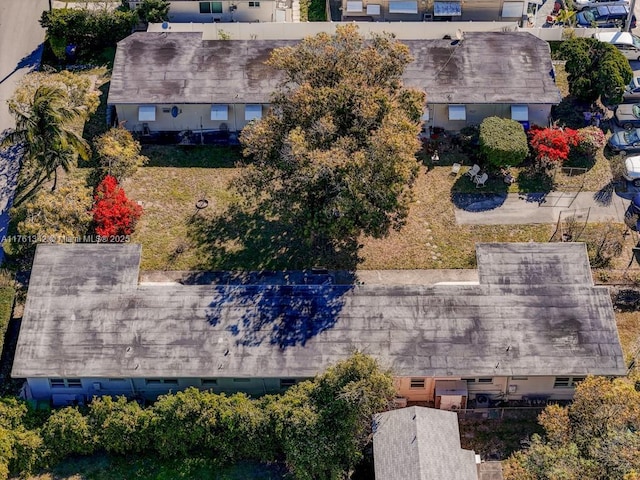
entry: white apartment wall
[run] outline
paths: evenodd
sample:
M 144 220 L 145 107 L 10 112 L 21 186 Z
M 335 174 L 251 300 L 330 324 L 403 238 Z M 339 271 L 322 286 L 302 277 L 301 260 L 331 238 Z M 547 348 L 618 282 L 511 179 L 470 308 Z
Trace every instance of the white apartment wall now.
M 511 104 L 466 104 L 466 120 L 449 120 L 449 105 L 445 104 L 428 104 L 430 116 L 427 126 L 432 126 L 444 128 L 447 130 L 458 131 L 468 125 L 480 124 L 484 118 L 491 116 L 496 116 L 504 118 L 511 118 Z M 551 105 L 529 104 L 529 121 L 531 125 L 548 126 L 551 109 Z M 455 98 L 451 105 L 455 105 Z
M 220 39 L 220 30 L 235 40 L 299 40 L 322 32 L 335 33 L 337 27 L 345 24 L 341 22 L 305 22 L 301 23 L 234 23 L 230 24 L 194 23 L 170 23 L 169 32 L 202 32 L 204 40 L 215 40 Z M 358 24 L 360 32 L 366 36 L 376 33 L 380 34 L 386 32 L 395 34 L 398 40 L 440 39 L 445 35 L 455 36 L 458 30 L 469 32 L 490 32 L 515 31 L 518 25 L 516 22 L 390 22 L 364 22 Z M 163 32 L 162 24 L 149 24 L 147 31 L 154 32 Z
M 171 2 L 169 13 L 169 21 L 178 23 L 183 22 L 211 23 L 216 22 L 276 22 L 276 10 L 285 10 L 286 22 L 293 21 L 291 2 L 290 0 L 259 0 L 259 7 L 249 6 L 249 0 L 222 0 L 222 13 L 200 13 L 200 0 L 191 1 L 183 0 Z M 130 1 L 130 6 L 134 7 L 140 2 L 134 1 Z
M 227 128 L 231 132 L 239 131 L 249 123 L 245 118 L 245 104 L 229 104 L 227 121 L 210 120 L 211 116 L 211 104 L 156 104 L 156 121 L 138 121 L 138 105 L 115 105 L 119 124 L 125 122 L 124 127 L 131 131 L 142 132 L 143 124 L 147 124 L 151 132 L 168 131 L 178 132 L 188 130 L 196 132 L 200 130 L 220 130 L 223 123 Z M 174 118 L 171 113 L 172 106 L 178 107 L 180 113 Z M 266 113 L 267 106 L 263 105 L 263 114 Z

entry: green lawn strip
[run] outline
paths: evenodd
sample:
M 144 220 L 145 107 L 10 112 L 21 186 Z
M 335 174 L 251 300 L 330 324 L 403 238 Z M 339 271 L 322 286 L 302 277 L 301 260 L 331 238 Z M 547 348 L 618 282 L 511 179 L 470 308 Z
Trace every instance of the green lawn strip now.
M 16 292 L 14 287 L 9 285 L 0 286 L 0 341 L 4 342 L 5 335 L 11 318 L 13 302 Z

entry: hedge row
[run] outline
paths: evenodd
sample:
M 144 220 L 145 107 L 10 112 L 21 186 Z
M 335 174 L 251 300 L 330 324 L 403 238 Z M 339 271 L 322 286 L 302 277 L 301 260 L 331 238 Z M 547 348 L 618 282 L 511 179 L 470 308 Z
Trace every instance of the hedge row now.
M 352 469 L 362 459 L 362 452 L 371 434 L 370 419 L 373 413 L 387 409 L 394 394 L 393 381 L 390 373 L 381 371 L 376 361 L 357 352 L 351 358 L 332 367 L 313 381 L 299 383 L 282 395 L 273 395 L 254 400 L 240 393 L 229 396 L 191 388 L 182 392 L 161 396 L 155 404 L 146 408 L 124 398 L 96 397 L 85 411 L 70 406 L 56 411 L 43 421 L 37 422 L 24 403 L 12 398 L 0 400 L 0 479 L 6 479 L 9 473 L 29 473 L 41 468 L 51 467 L 70 455 L 88 455 L 100 450 L 115 454 L 155 453 L 163 458 L 207 457 L 221 465 L 247 460 L 265 462 L 284 461 L 297 479 L 337 478 Z

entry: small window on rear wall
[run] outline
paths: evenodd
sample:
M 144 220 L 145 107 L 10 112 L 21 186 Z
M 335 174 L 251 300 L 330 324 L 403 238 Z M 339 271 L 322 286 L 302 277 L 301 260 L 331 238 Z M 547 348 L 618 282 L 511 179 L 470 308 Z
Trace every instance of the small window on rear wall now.
M 262 105 L 250 104 L 245 106 L 245 120 L 247 121 L 258 120 L 262 118 Z
M 139 106 L 138 113 L 138 121 L 156 121 L 156 106 Z
M 463 105 L 450 105 L 449 108 L 449 120 L 462 120 L 462 121 L 466 120 L 466 107 Z
M 218 105 L 211 105 L 210 118 L 213 121 L 228 121 L 228 105 L 224 104 Z

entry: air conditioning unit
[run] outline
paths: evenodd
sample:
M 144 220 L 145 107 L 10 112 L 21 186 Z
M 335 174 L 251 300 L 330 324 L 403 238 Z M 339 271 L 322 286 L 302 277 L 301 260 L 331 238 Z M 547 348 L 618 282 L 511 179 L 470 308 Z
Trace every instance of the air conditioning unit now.
M 513 394 L 517 392 L 517 385 L 509 385 L 508 389 L 508 393 L 511 394 Z
M 101 383 L 99 382 L 93 382 L 93 390 L 96 391 L 101 391 Z
M 489 406 L 489 396 L 484 394 L 477 394 L 475 398 L 476 404 L 476 408 L 488 408 Z
M 407 406 L 407 398 L 405 397 L 395 397 L 393 400 L 393 404 L 395 408 L 403 408 Z

